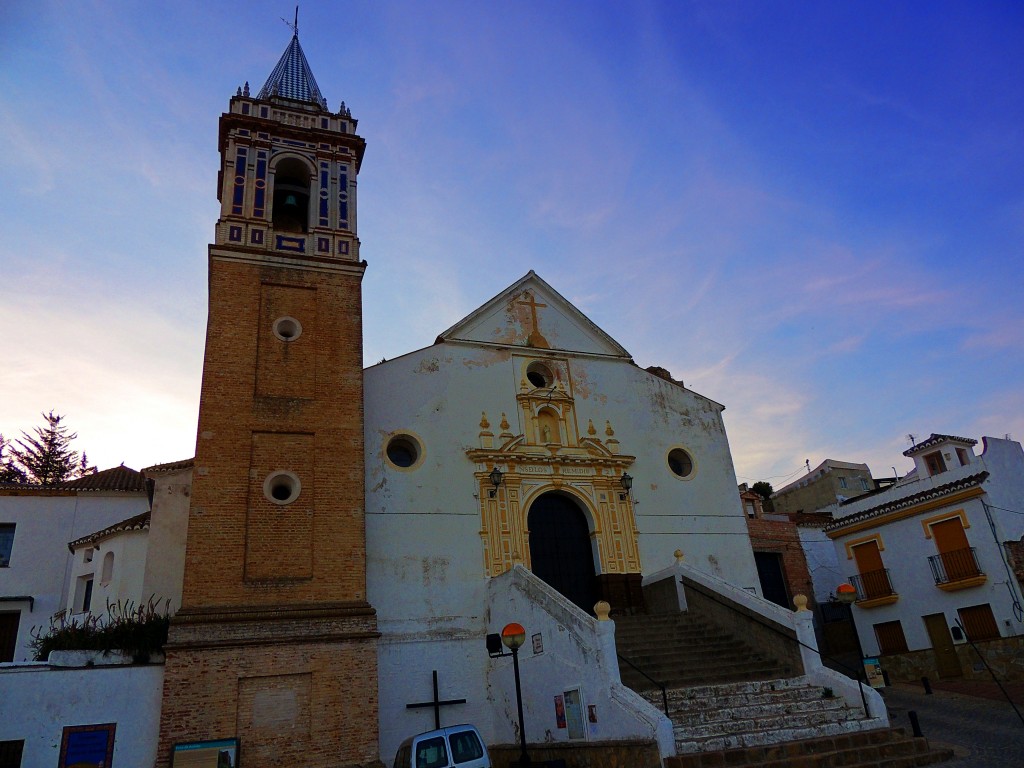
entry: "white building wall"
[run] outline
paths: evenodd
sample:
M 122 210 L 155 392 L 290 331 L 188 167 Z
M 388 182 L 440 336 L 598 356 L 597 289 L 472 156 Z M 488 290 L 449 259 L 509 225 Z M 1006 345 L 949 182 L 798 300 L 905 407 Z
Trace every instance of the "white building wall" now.
M 72 568 L 72 557 L 67 546 L 69 542 L 146 511 L 149 502 L 145 494 L 105 494 L 93 492 L 75 494 L 66 492 L 32 490 L 22 493 L 0 492 L 0 523 L 16 523 L 10 567 L 0 569 L 0 597 L 25 595 L 34 597 L 34 605 L 30 613 L 28 603 L 0 602 L 0 611 L 21 611 L 19 633 L 14 661 L 26 661 L 32 658 L 29 646 L 32 628 L 48 629 L 50 617 L 68 607 L 67 585 Z
M 0 741 L 25 740 L 21 768 L 52 768 L 58 764 L 63 728 L 69 726 L 114 722 L 116 726 L 113 766 L 140 768 L 155 765 L 163 678 L 163 665 L 141 665 L 108 667 L 58 668 L 42 664 L 28 665 L 0 665 Z
M 814 593 L 813 598 L 816 603 L 827 602 L 838 585 L 849 580 L 838 559 L 835 546 L 820 527 L 798 526 L 798 533 L 812 581 Z

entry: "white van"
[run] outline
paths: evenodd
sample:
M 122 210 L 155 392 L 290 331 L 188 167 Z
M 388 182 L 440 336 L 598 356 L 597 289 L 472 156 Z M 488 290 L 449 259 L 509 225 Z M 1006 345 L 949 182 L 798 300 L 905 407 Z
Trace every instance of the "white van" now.
M 473 725 L 463 724 L 426 732 L 406 739 L 399 748 L 392 768 L 492 768 L 486 747 L 478 731 Z

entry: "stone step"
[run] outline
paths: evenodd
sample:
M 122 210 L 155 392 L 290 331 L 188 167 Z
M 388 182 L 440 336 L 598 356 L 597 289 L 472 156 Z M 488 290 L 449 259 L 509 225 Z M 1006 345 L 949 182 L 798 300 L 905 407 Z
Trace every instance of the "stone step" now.
M 793 768 L 832 768 L 839 765 L 848 768 L 908 768 L 933 764 L 951 759 L 951 750 L 932 750 L 925 739 L 909 737 L 900 729 L 882 729 L 845 733 L 841 731 L 821 736 L 793 740 L 774 744 L 748 744 L 731 748 L 695 750 L 665 759 L 665 768 L 707 768 L 725 766 L 732 768 Z

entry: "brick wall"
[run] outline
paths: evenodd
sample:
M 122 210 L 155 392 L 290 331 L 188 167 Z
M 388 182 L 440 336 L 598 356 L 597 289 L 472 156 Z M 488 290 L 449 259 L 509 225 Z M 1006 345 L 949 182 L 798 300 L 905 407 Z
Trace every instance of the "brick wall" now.
M 750 536 L 752 549 L 756 552 L 767 552 L 779 554 L 782 559 L 784 575 L 791 600 L 796 594 L 803 594 L 809 598 L 809 604 L 814 605 L 814 593 L 813 584 L 799 536 L 798 529 L 794 523 L 782 520 L 773 520 L 747 517 L 747 525 Z

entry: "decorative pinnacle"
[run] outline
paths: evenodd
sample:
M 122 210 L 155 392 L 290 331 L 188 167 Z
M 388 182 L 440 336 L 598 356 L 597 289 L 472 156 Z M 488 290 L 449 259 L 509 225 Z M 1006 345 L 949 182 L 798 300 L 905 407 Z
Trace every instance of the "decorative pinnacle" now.
M 481 429 L 488 429 L 490 426 L 489 422 L 487 418 L 486 412 L 482 412 L 482 417 L 479 425 Z
M 596 435 L 596 429 L 591 418 L 588 421 L 588 426 L 587 430 L 588 434 L 592 436 Z

